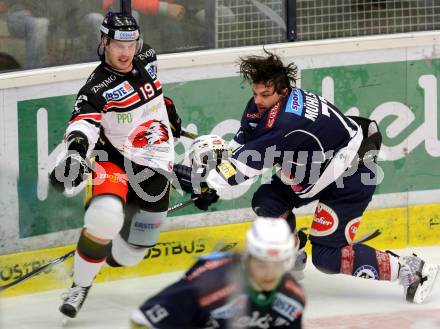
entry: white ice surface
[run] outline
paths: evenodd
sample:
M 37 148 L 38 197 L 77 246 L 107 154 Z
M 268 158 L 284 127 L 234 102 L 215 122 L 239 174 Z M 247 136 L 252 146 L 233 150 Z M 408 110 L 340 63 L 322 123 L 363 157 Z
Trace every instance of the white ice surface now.
M 440 328 L 440 280 L 438 280 L 429 299 L 422 305 L 411 304 L 404 301 L 402 287 L 395 283 L 359 279 L 341 275 L 328 275 L 318 272 L 309 261 L 305 271 L 305 277 L 301 282 L 307 294 L 307 305 L 304 317 L 304 328 L 309 329 L 414 329 L 427 329 Z M 180 271 L 156 276 L 144 277 L 136 279 L 122 280 L 94 285 L 84 306 L 77 318 L 69 321 L 63 327 L 61 314 L 58 312 L 61 290 L 16 297 L 2 298 L 0 304 L 0 327 L 6 329 L 34 329 L 73 328 L 96 329 L 127 329 L 129 316 L 132 310 L 141 304 L 143 300 L 180 276 Z M 400 255 L 415 252 L 428 262 L 440 264 L 440 246 L 396 250 Z

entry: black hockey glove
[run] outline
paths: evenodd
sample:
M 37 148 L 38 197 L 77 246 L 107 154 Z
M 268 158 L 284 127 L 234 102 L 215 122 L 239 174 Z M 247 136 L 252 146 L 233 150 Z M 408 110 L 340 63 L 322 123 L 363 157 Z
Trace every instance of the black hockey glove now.
M 171 129 L 172 131 L 173 137 L 177 138 L 181 137 L 181 130 L 182 132 L 181 125 L 181 119 L 177 113 L 176 107 L 171 99 L 167 97 L 164 97 L 164 99 L 167 111 Z
M 85 178 L 84 174 L 89 174 L 89 166 L 86 158 L 86 154 L 88 147 L 87 137 L 83 134 L 79 132 L 74 132 L 68 138 L 68 148 L 67 153 L 63 159 L 58 163 L 50 175 L 50 179 L 51 183 L 58 191 L 62 192 L 66 189 L 78 186 Z
M 179 164 L 175 164 L 173 169 L 182 190 L 187 193 L 191 193 L 191 198 L 197 197 L 194 203 L 196 207 L 197 207 L 201 210 L 207 211 L 209 206 L 214 203 L 218 201 L 219 197 L 214 189 L 209 188 L 203 181 L 198 183 L 194 180 L 201 179 L 192 174 L 192 169 L 191 167 Z
M 179 164 L 175 164 L 173 168 L 173 171 L 176 176 L 181 189 L 183 191 L 187 193 L 194 193 L 194 191 L 191 180 L 192 168 L 188 166 Z
M 208 210 L 209 206 L 218 201 L 219 197 L 214 189 L 213 189 L 206 187 L 202 189 L 200 194 L 193 193 L 191 198 L 198 197 L 194 202 L 195 206 L 201 210 L 206 211 Z

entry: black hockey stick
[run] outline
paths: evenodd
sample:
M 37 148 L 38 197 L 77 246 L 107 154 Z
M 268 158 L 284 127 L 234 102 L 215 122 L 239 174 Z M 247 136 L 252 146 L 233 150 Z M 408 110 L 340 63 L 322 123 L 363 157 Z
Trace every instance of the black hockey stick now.
M 186 201 L 182 202 L 179 203 L 173 206 L 168 209 L 168 213 L 173 212 L 188 206 L 195 202 L 198 198 L 199 197 L 194 197 Z
M 11 282 L 2 286 L 0 286 L 0 292 L 1 292 L 22 282 L 46 270 L 59 263 L 63 262 L 74 255 L 75 251 L 74 249 L 66 254 L 53 260 L 46 264 L 37 268 L 21 277 L 20 277 L 14 281 Z
M 365 242 L 373 239 L 380 235 L 381 233 L 380 229 L 376 229 L 374 232 L 370 233 L 368 233 L 359 238 L 354 241 L 353 241 L 352 245 L 363 243 Z
M 64 255 L 52 260 L 46 264 L 39 267 L 9 283 L 4 285 L 0 286 L 0 292 L 1 292 L 22 282 L 40 273 L 53 267 L 53 266 L 63 262 L 68 259 L 74 256 L 75 250 L 72 250 Z M 169 208 L 167 212 L 173 212 L 192 204 L 199 197 L 194 197 L 188 200 L 177 204 Z

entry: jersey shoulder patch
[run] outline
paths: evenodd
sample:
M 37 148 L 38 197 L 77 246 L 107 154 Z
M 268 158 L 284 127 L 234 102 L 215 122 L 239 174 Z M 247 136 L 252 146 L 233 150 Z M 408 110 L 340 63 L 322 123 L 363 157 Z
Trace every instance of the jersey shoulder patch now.
M 300 89 L 296 88 L 292 88 L 292 90 L 288 98 L 287 102 L 285 106 L 285 112 L 294 114 L 295 115 L 300 116 L 303 114 L 304 106 L 304 102 L 302 92 Z
M 144 63 L 149 63 L 157 61 L 157 55 L 155 49 L 149 45 L 144 43 L 142 48 L 140 52 L 135 56 Z

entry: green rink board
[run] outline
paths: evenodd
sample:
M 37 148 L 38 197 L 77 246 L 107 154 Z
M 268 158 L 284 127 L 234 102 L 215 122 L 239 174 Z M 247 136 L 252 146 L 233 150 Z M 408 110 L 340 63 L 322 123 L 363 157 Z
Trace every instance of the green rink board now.
M 303 70 L 300 72 L 302 88 L 319 93 L 323 92 L 322 87 L 324 78 L 331 78 L 334 82 L 334 99 L 337 106 L 344 112 L 353 107 L 357 107 L 362 115 L 381 117 L 379 124 L 383 132 L 384 145 L 392 149 L 400 148 L 403 142 L 402 155 L 394 160 L 379 163 L 384 172 L 384 179 L 377 189 L 376 194 L 395 193 L 403 193 L 438 189 L 440 185 L 440 157 L 432 147 L 437 141 L 439 121 L 428 121 L 427 116 L 438 112 L 438 97 L 426 98 L 427 93 L 438 94 L 437 78 L 440 74 L 440 60 L 419 60 L 415 61 L 344 66 Z M 83 223 L 82 195 L 72 198 L 66 198 L 47 186 L 47 197 L 42 198 L 37 195 L 38 175 L 38 138 L 47 138 L 50 154 L 61 140 L 74 102 L 74 94 L 54 97 L 18 101 L 18 119 L 19 175 L 18 180 L 19 234 L 20 238 L 31 237 L 81 227 Z M 164 93 L 174 99 L 185 126 L 191 123 L 197 126 L 199 134 L 209 134 L 215 125 L 230 119 L 240 120 L 244 108 L 251 94 L 249 86 L 243 83 L 239 77 L 231 77 L 165 84 Z M 212 211 L 245 208 L 250 206 L 252 194 L 261 183 L 258 179 L 246 194 L 232 200 L 222 200 L 211 207 Z M 397 116 L 390 112 L 390 106 L 397 106 L 402 109 L 401 115 L 408 116 L 409 125 L 397 134 L 389 134 L 389 130 Z M 37 111 L 45 111 L 47 115 L 47 131 L 42 131 L 44 125 L 37 125 Z M 176 216 L 200 213 L 197 209 L 191 206 L 171 214 Z M 173 192 L 171 204 L 175 204 L 188 198 Z M 419 79 L 429 76 L 431 84 L 422 88 Z M 177 143 L 176 153 L 182 154 L 184 150 L 182 143 Z M 232 136 L 225 133 L 225 139 Z

